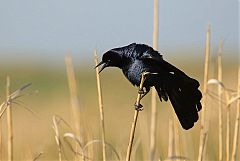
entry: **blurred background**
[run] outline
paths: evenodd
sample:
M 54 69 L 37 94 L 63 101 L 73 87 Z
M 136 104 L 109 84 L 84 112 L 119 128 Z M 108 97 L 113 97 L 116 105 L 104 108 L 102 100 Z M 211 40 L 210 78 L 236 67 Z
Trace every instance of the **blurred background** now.
M 96 79 L 94 67 L 94 50 L 96 50 L 99 57 L 106 51 L 112 48 L 126 45 L 133 42 L 144 43 L 152 46 L 153 28 L 153 1 L 134 0 L 130 1 L 125 0 L 117 1 L 104 0 L 98 1 L 74 0 L 69 1 L 63 0 L 43 0 L 39 1 L 23 0 L 0 0 L 0 98 L 1 102 L 5 101 L 6 81 L 6 75 L 10 76 L 12 92 L 27 83 L 32 82 L 31 87 L 25 92 L 31 94 L 20 98 L 20 102 L 13 105 L 14 160 L 30 160 L 43 151 L 39 160 L 58 160 L 58 151 L 52 127 L 52 119 L 53 115 L 61 116 L 71 127 L 71 101 L 64 57 L 71 54 L 75 73 L 79 103 L 81 110 L 81 124 L 86 142 L 95 139 L 100 139 L 100 131 L 98 101 Z M 239 57 L 239 0 L 204 0 L 200 1 L 184 0 L 159 0 L 159 39 L 158 43 L 159 51 L 167 61 L 177 66 L 191 76 L 202 82 L 203 76 L 205 45 L 207 26 L 211 24 L 210 78 L 216 78 L 216 56 L 218 52 L 220 38 L 223 40 L 223 81 L 228 88 L 237 90 L 237 68 Z M 133 106 L 137 94 L 135 89 L 123 76 L 120 70 L 115 68 L 107 70 L 101 73 L 101 77 L 106 127 L 106 140 L 115 147 L 121 158 L 124 159 L 133 115 Z M 169 121 L 174 115 L 169 103 L 157 101 L 158 109 L 157 150 L 156 154 L 158 158 L 167 158 L 168 129 Z M 142 101 L 145 109 L 141 114 L 138 126 L 136 140 L 140 140 L 136 149 L 136 160 L 146 160 L 148 157 L 149 131 L 151 98 L 150 94 Z M 185 131 L 179 128 L 179 135 L 182 143 L 178 146 L 182 147 L 181 155 L 186 156 L 192 160 L 197 158 L 199 142 L 199 122 L 191 131 Z M 3 115 L 1 124 L 2 136 L 2 147 L 0 160 L 6 159 L 7 148 L 6 115 Z M 206 158 L 210 160 L 217 160 L 217 139 L 214 135 L 209 135 L 208 144 L 216 146 L 207 149 L 208 152 Z M 74 155 L 64 143 L 66 154 L 66 159 L 71 160 Z M 212 101 L 208 107 L 212 113 L 217 110 L 216 101 Z M 217 124 L 217 115 L 212 115 L 209 127 Z M 63 125 L 60 133 L 73 132 L 70 127 Z M 112 160 L 116 159 L 109 149 L 107 156 Z M 94 150 L 101 151 L 101 146 L 99 146 Z M 101 159 L 101 154 L 94 159 Z M 180 127 L 178 121 L 175 126 Z

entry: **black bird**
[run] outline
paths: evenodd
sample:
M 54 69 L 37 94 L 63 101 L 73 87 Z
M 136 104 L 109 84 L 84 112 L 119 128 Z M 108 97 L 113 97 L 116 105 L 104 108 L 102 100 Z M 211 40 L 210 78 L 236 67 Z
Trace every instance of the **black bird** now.
M 182 126 L 186 130 L 191 128 L 194 126 L 194 122 L 197 122 L 198 118 L 198 111 L 200 111 L 202 107 L 200 101 L 202 97 L 201 93 L 198 89 L 199 85 L 200 85 L 198 81 L 188 76 L 183 72 L 163 59 L 162 55 L 156 51 L 151 47 L 144 44 L 139 44 L 133 43 L 127 46 L 112 49 L 103 54 L 102 60 L 96 67 L 103 65 L 99 73 L 106 67 L 117 67 L 122 69 L 123 73 L 128 80 L 135 86 L 139 87 L 142 73 L 147 72 L 154 73 L 148 75 L 143 85 L 145 90 L 143 96 L 144 96 L 150 91 L 150 87 L 154 86 L 156 90 L 161 101 L 163 100 L 166 101 L 169 99 Z

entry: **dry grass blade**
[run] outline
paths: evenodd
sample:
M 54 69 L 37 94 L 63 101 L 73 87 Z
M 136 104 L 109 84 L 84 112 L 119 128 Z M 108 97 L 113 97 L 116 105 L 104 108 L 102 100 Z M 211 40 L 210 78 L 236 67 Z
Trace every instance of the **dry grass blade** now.
M 226 161 L 230 161 L 230 104 L 228 104 L 227 109 L 226 115 L 227 119 L 226 122 L 227 126 L 226 127 Z
M 43 154 L 43 152 L 39 152 L 33 159 L 33 161 L 37 161 Z
M 13 131 L 12 114 L 11 101 L 7 101 L 11 98 L 10 95 L 10 78 L 11 77 L 7 76 L 6 83 L 6 90 L 7 106 L 7 123 L 8 139 L 8 160 L 11 161 L 13 160 Z
M 83 149 L 83 153 L 85 154 L 86 149 L 91 145 L 98 143 L 103 144 L 102 140 L 93 140 L 91 141 L 90 141 L 85 145 Z M 121 160 L 119 155 L 115 148 L 110 144 L 106 142 L 105 141 L 105 145 L 109 147 L 114 153 L 119 161 Z
M 225 90 L 226 90 L 226 88 L 224 84 L 219 80 L 215 79 L 212 79 L 208 80 L 207 84 L 209 85 L 214 84 L 218 85 Z
M 0 120 L 2 116 L 6 110 L 7 109 L 6 102 L 3 102 L 0 106 Z
M 169 136 L 168 149 L 168 158 L 169 158 L 174 155 L 174 127 L 173 122 L 170 118 L 169 123 L 169 133 L 168 138 Z
M 235 97 L 234 97 L 229 100 L 227 104 L 228 105 L 230 105 L 240 99 L 240 95 Z
M 155 89 L 153 88 L 152 87 L 151 104 L 151 117 L 150 134 L 150 161 L 151 161 L 155 160 L 156 146 L 156 135 L 157 111 L 157 107 L 156 103 L 157 93 Z M 158 48 L 158 35 L 159 37 L 158 30 L 159 26 L 158 21 L 159 17 L 158 8 L 159 10 L 158 4 L 158 0 L 154 0 L 154 22 L 153 27 L 154 25 L 153 32 L 153 47 L 156 51 Z
M 70 94 L 71 106 L 71 115 L 72 121 L 71 119 L 73 126 L 74 124 L 74 131 L 75 133 L 82 143 L 84 142 L 82 127 L 82 125 L 80 129 L 80 125 L 82 120 L 80 115 L 81 111 L 79 104 L 78 93 L 77 89 L 77 85 L 75 75 L 72 59 L 71 55 L 67 55 L 65 58 L 66 69 L 68 82 Z M 79 160 L 81 158 L 75 158 L 75 160 Z M 74 150 L 77 151 L 78 151 L 78 149 Z M 76 148 L 78 147 L 76 144 Z
M 238 143 L 239 143 L 238 139 L 239 141 L 239 129 L 240 113 L 240 100 L 238 97 L 237 102 L 237 109 L 236 113 L 235 126 L 234 131 L 233 146 L 232 154 L 231 159 L 232 161 L 236 161 L 237 159 Z M 240 66 L 239 64 L 238 73 L 238 94 L 240 97 Z
M 219 123 L 218 128 L 219 126 L 219 145 L 218 149 L 219 153 L 219 161 L 222 161 L 223 159 L 223 126 L 222 122 L 223 118 L 222 113 L 222 88 L 224 87 L 218 86 L 218 105 L 219 111 L 218 115 Z M 218 58 L 217 56 L 218 76 L 218 81 L 221 82 L 222 82 L 222 49 L 223 51 L 222 39 L 220 39 L 219 45 Z M 223 86 L 223 83 L 222 84 Z
M 2 126 L 1 124 L 0 126 L 0 161 L 2 161 L 3 152 L 2 151 Z M 1 123 L 1 121 L 0 119 L 0 125 Z
M 6 101 L 3 102 L 0 106 L 0 120 L 2 116 L 3 115 L 7 108 L 7 104 L 10 103 L 11 103 L 18 98 L 24 95 L 23 94 L 22 92 L 27 89 L 27 88 L 31 86 L 31 83 L 27 83 L 29 84 L 24 85 L 18 89 L 16 90 L 8 96 Z
M 106 161 L 106 152 L 105 137 L 105 133 L 104 118 L 103 104 L 102 95 L 101 84 L 99 74 L 99 69 L 98 67 L 94 69 L 96 69 L 97 88 L 98 90 L 99 109 L 100 113 L 100 120 L 101 128 L 102 144 L 102 149 L 103 157 L 103 161 Z M 98 64 L 98 60 L 96 50 L 94 53 L 95 60 L 94 58 L 95 62 L 96 67 Z
M 236 97 L 231 97 L 230 92 L 231 92 L 233 91 L 229 91 L 221 81 L 214 79 L 212 79 L 208 81 L 209 86 L 211 84 L 215 84 L 222 88 L 224 93 L 225 93 L 226 101 L 226 105 L 227 109 L 226 114 L 226 120 L 227 118 L 226 123 L 226 160 L 229 161 L 230 159 L 230 110 L 231 104 L 232 104 L 240 99 L 240 95 L 234 96 Z M 220 152 L 219 157 L 221 160 L 222 155 L 221 154 L 221 150 L 219 150 Z M 221 99 L 220 100 L 221 102 Z
M 203 91 L 202 109 L 201 116 L 201 124 L 200 139 L 199 150 L 198 157 L 198 161 L 202 161 L 204 158 L 205 143 L 206 141 L 207 131 L 208 131 L 206 127 L 205 126 L 205 121 L 206 123 L 205 117 L 206 105 L 207 87 L 207 83 L 209 75 L 209 66 L 210 48 L 210 38 L 211 28 L 209 24 L 207 31 L 206 39 L 205 56 L 204 74 Z
M 58 153 L 59 161 L 62 161 L 62 144 L 60 139 L 59 128 L 58 129 L 59 122 L 58 117 L 54 116 L 53 117 L 53 126 L 52 127 L 55 133 L 55 140 L 57 144 L 58 148 Z
M 29 84 L 26 84 L 21 87 L 15 91 L 11 94 L 10 95 L 9 97 L 11 97 L 8 99 L 13 100 L 21 96 L 22 92 L 26 89 L 31 86 L 32 83 L 27 83 Z
M 67 127 L 69 127 L 71 129 L 70 125 L 61 117 L 57 115 L 54 115 L 52 119 L 53 125 L 52 123 L 52 127 L 55 133 L 55 140 L 58 147 L 58 151 L 59 161 L 63 160 L 62 159 L 62 157 L 63 155 L 61 154 L 64 154 L 62 142 L 60 138 L 59 126 L 62 121 Z
M 75 126 L 74 128 L 75 132 L 76 133 L 79 138 L 80 136 L 80 118 L 80 114 L 79 116 L 80 111 L 78 95 L 77 89 L 77 85 L 75 77 L 75 74 L 72 61 L 72 57 L 69 55 L 68 54 L 65 58 L 66 69 L 68 81 L 70 94 L 71 102 L 71 111 L 73 120 L 72 121 Z M 83 138 L 80 138 L 81 142 L 83 141 Z
M 126 161 L 130 161 L 130 160 L 132 149 L 133 142 L 134 138 L 135 132 L 137 121 L 138 116 L 139 112 L 140 111 L 135 109 L 134 118 L 133 123 L 132 121 L 132 126 L 130 135 L 129 142 L 127 150 Z M 144 84 L 146 74 L 150 74 L 146 72 L 145 71 L 142 75 L 141 80 L 140 87 L 139 85 L 139 90 L 142 90 L 143 88 L 143 82 Z M 136 106 L 139 106 L 140 105 L 141 95 L 142 94 L 138 93 L 136 104 Z
M 79 155 L 82 156 L 83 160 L 88 159 L 88 160 L 90 159 L 86 156 L 85 155 L 83 149 L 84 147 L 81 142 L 78 138 L 78 137 L 71 133 L 65 133 L 63 137 L 64 141 L 66 142 L 70 149 L 75 155 Z M 74 142 L 75 140 L 75 142 L 80 148 L 81 152 L 78 151 L 79 148 L 76 149 L 75 147 L 74 149 L 70 142 L 69 140 L 68 142 L 68 138 L 71 138 Z

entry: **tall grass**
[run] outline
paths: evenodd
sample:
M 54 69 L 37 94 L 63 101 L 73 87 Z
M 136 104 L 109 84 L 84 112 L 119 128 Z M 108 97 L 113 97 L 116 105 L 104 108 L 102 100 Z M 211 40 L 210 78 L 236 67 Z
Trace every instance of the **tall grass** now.
M 201 120 L 200 139 L 199 148 L 198 161 L 202 161 L 204 158 L 204 153 L 206 142 L 207 136 L 207 132 L 208 130 L 206 126 L 205 127 L 206 123 L 205 117 L 206 109 L 207 102 L 206 104 L 207 88 L 207 84 L 209 77 L 209 66 L 210 48 L 210 41 L 211 27 L 209 24 L 207 31 L 206 38 L 205 55 L 204 73 L 203 88 L 203 94 L 202 105 Z
M 11 161 L 13 160 L 13 128 L 12 117 L 12 113 L 11 102 L 9 101 L 7 101 L 7 125 L 8 129 L 7 127 L 8 135 L 8 160 Z M 8 99 L 10 96 L 10 78 L 11 77 L 7 76 L 6 83 L 6 98 Z
M 99 69 L 97 66 L 96 71 L 97 86 L 98 92 L 98 100 L 99 104 L 100 120 L 101 129 L 102 143 L 102 149 L 103 157 L 103 161 L 106 161 L 106 149 L 105 136 L 105 132 L 104 115 L 103 106 L 102 91 L 100 79 L 99 74 Z M 95 49 L 94 53 L 95 63 L 96 67 L 98 64 L 98 62 L 97 53 Z
M 151 104 L 151 117 L 150 134 L 150 161 L 151 161 L 155 160 L 156 146 L 156 135 L 157 129 L 156 131 L 157 121 L 157 106 L 156 102 L 157 94 L 156 90 L 153 88 L 152 87 Z M 159 29 L 158 21 L 159 17 L 158 8 L 158 0 L 154 0 L 154 22 L 153 27 L 153 48 L 156 50 L 158 50 L 158 27 Z
M 168 130 L 169 128 L 168 139 L 169 137 L 168 144 L 168 157 L 169 159 L 174 156 L 174 141 L 175 143 L 174 138 L 174 124 L 172 119 L 169 119 L 169 125 Z
M 240 114 L 240 63 L 238 66 L 238 81 L 237 96 L 236 117 L 235 123 L 234 134 L 233 143 L 232 154 L 231 159 L 232 161 L 236 161 L 237 159 L 237 154 L 240 155 L 238 150 L 239 136 L 239 130 Z
M 222 113 L 222 87 L 220 86 L 218 86 L 218 109 L 219 113 L 218 115 L 219 123 L 218 127 L 219 125 L 219 144 L 218 148 L 219 154 L 219 161 L 222 161 L 223 159 L 223 126 L 222 122 L 223 118 Z M 222 82 L 222 51 L 223 49 L 222 38 L 219 43 L 219 49 L 217 58 L 218 70 L 218 81 Z
M 72 61 L 72 59 L 71 55 L 67 55 L 65 58 L 65 62 L 67 75 L 69 88 L 70 93 L 71 105 L 72 125 L 73 123 L 74 125 L 74 131 L 76 135 L 80 140 L 81 144 L 82 143 L 84 142 L 82 130 L 80 127 L 80 120 L 81 122 L 80 113 L 81 113 L 79 104 L 78 93 L 77 86 L 74 69 Z M 81 159 L 77 157 L 77 155 L 76 154 L 75 160 L 79 160 Z M 76 143 L 76 151 L 78 151 L 78 146 Z

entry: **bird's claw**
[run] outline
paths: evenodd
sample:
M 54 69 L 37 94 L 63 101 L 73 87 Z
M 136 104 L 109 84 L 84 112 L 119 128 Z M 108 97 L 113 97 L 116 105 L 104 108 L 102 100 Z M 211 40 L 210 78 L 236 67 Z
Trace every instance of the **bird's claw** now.
M 144 94 L 145 93 L 144 90 L 139 88 L 138 91 L 139 94 Z
M 134 106 L 135 106 L 135 110 L 140 111 L 142 111 L 144 109 L 142 105 L 140 104 L 135 103 Z

